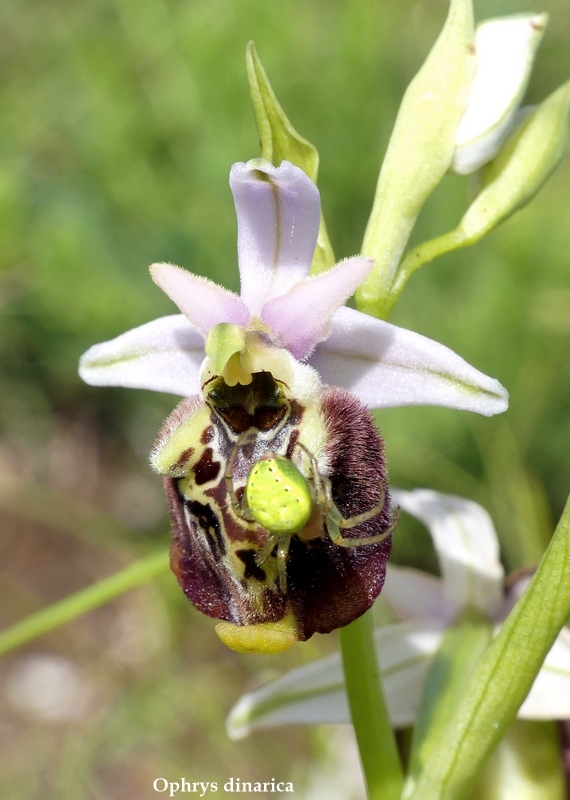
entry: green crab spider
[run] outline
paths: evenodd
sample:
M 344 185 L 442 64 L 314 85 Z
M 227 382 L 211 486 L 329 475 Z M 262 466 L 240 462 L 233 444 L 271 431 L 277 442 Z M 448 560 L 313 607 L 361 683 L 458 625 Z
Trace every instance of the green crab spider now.
M 320 471 L 315 456 L 299 441 L 296 445 L 307 457 L 310 464 L 310 474 L 307 478 L 290 459 L 273 451 L 267 452 L 250 468 L 242 500 L 238 499 L 233 480 L 233 468 L 238 450 L 243 440 L 243 436 L 238 439 L 228 461 L 224 478 L 233 509 L 238 516 L 247 522 L 255 522 L 262 526 L 269 534 L 266 542 L 256 555 L 255 561 L 260 566 L 276 551 L 280 590 L 284 594 L 287 589 L 286 567 L 291 537 L 296 534 L 302 541 L 309 541 L 323 536 L 323 521 L 329 537 L 335 545 L 343 547 L 356 547 L 372 545 L 382 542 L 392 533 L 399 519 L 399 507 L 390 526 L 380 534 L 359 538 L 346 537 L 341 531 L 355 527 L 381 513 L 385 506 L 386 498 L 384 487 L 380 485 L 380 501 L 369 510 L 349 518 L 344 518 L 333 500 L 331 483 Z

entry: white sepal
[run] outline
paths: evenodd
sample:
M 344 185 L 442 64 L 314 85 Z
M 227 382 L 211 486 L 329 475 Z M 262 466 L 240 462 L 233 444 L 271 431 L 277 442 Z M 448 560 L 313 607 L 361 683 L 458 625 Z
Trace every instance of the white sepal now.
M 186 396 L 200 392 L 199 371 L 205 356 L 203 337 L 192 327 L 184 315 L 172 315 L 159 318 L 128 331 L 113 339 L 93 346 L 80 358 L 79 375 L 88 384 L 98 386 L 117 386 L 165 392 Z

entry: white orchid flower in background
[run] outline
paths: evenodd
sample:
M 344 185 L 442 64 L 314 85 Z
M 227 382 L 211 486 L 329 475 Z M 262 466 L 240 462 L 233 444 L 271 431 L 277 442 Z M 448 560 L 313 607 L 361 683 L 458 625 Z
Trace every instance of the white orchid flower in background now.
M 248 334 L 260 334 L 272 346 L 288 350 L 296 360 L 305 360 L 318 371 L 323 382 L 347 389 L 372 408 L 417 404 L 446 406 L 490 415 L 502 412 L 507 408 L 507 393 L 501 384 L 475 369 L 448 348 L 422 336 L 343 306 L 346 300 L 365 279 L 373 261 L 363 257 L 348 258 L 320 276 L 308 277 L 319 226 L 320 202 L 318 190 L 302 170 L 285 161 L 277 168 L 261 158 L 232 166 L 230 179 L 238 221 L 238 258 L 241 282 L 241 297 L 212 282 L 168 263 L 151 266 L 152 277 L 184 313 L 160 318 L 89 349 L 81 359 L 80 374 L 86 383 L 148 389 L 186 396 L 198 393 L 207 336 L 223 322 L 244 330 L 243 348 L 248 349 Z
M 497 624 L 497 628 L 526 586 L 528 578 L 519 578 L 506 594 L 496 532 L 488 513 L 474 502 L 428 490 L 392 491 L 393 501 L 424 523 L 430 532 L 439 562 L 441 577 L 435 577 L 419 570 L 389 565 L 382 594 L 401 621 L 377 629 L 375 634 L 384 690 L 392 723 L 396 727 L 412 725 L 417 717 L 424 678 L 446 630 L 466 612 L 476 611 Z M 240 738 L 258 729 L 287 724 L 350 723 L 350 715 L 346 696 L 340 654 L 335 654 L 292 671 L 241 698 L 228 716 L 227 728 L 231 738 Z M 570 632 L 563 627 L 517 716 L 524 719 L 544 720 L 570 718 Z
M 507 16 L 486 20 L 477 27 L 475 36 L 476 68 L 469 92 L 468 104 L 456 132 L 456 146 L 451 169 L 458 174 L 470 174 L 495 157 L 518 121 L 519 111 L 530 77 L 536 53 L 548 19 L 548 14 L 531 14 Z

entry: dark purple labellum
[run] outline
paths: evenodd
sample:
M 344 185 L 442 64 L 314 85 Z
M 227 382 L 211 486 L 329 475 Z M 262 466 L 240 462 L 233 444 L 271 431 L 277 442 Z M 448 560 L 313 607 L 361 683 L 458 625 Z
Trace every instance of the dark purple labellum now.
M 275 452 L 295 461 L 301 446 L 315 457 L 322 479 L 330 484 L 333 503 L 345 520 L 379 506 L 373 517 L 341 532 L 345 539 L 366 539 L 389 531 L 392 525 L 383 442 L 368 410 L 347 391 L 324 386 L 312 406 L 303 406 L 288 395 L 287 387 L 267 373 L 256 373 L 250 386 L 227 387 L 219 377 L 205 392 L 205 401 L 197 397 L 183 401 L 166 422 L 153 452 L 153 465 L 164 477 L 172 524 L 171 566 L 188 598 L 205 614 L 241 626 L 280 622 L 287 616 L 293 620 L 296 639 L 306 640 L 316 632 L 326 633 L 348 624 L 369 609 L 382 588 L 391 542 L 389 535 L 380 543 L 346 547 L 333 543 L 327 527 L 327 518 L 315 497 L 312 517 L 306 527 L 290 536 L 286 565 L 286 591 L 280 583 L 277 554 L 268 547 L 262 560 L 259 554 L 273 534 L 254 521 L 238 514 L 227 486 L 229 479 L 235 488 L 234 499 L 241 501 L 249 469 L 264 455 Z M 305 475 L 310 485 L 313 476 Z

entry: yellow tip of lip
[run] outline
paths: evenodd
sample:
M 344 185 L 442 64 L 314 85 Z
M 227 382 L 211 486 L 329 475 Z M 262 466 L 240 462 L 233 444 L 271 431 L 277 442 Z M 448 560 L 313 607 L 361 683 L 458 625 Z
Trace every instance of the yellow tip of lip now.
M 216 633 L 222 642 L 230 649 L 239 653 L 276 654 L 283 652 L 289 648 L 297 639 L 290 622 L 281 621 L 277 623 L 264 623 L 253 625 L 240 626 L 227 622 L 221 622 L 216 625 Z

